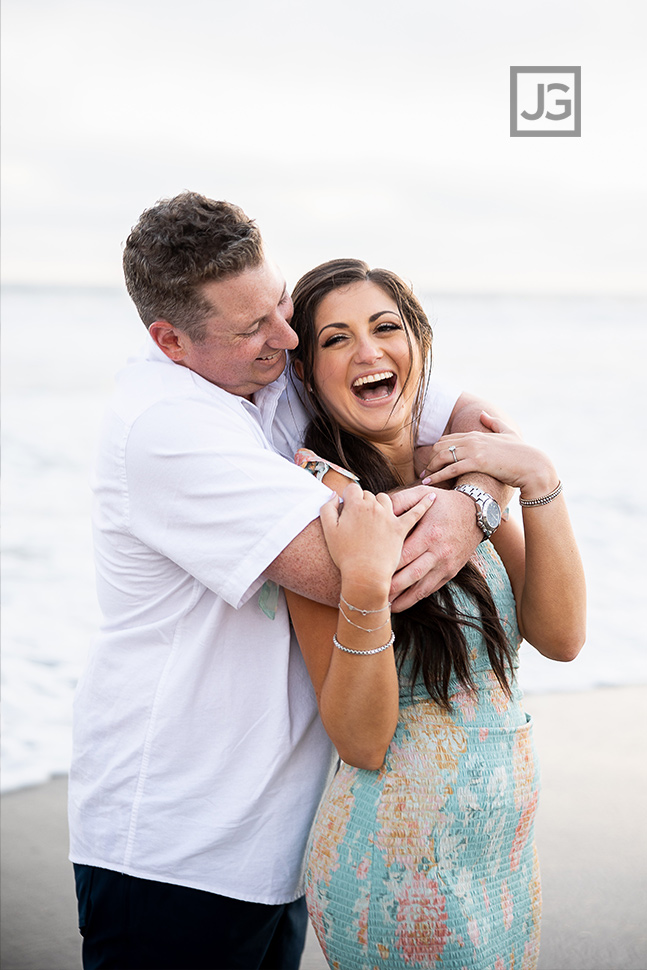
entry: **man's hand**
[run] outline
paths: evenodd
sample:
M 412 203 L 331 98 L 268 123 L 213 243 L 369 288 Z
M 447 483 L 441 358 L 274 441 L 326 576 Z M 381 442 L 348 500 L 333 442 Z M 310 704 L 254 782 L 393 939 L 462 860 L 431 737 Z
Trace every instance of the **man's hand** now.
M 477 524 L 473 500 L 461 493 L 435 488 L 436 500 L 411 532 L 405 542 L 399 570 L 394 574 L 390 592 L 393 612 L 402 611 L 441 587 L 456 575 L 470 558 L 484 536 Z M 421 497 L 420 486 L 391 494 L 395 513 L 400 514 L 413 506 Z
M 394 571 L 398 569 L 402 559 L 403 542 L 435 500 L 434 489 L 425 488 L 420 500 L 406 511 L 395 514 L 391 497 L 384 493 L 374 494 L 361 488 L 359 484 L 351 483 L 344 489 L 343 500 L 336 495 L 320 509 L 320 519 L 327 545 L 333 561 L 342 574 L 342 584 L 349 580 L 368 589 L 382 585 L 388 586 Z M 380 553 L 376 558 L 376 548 Z

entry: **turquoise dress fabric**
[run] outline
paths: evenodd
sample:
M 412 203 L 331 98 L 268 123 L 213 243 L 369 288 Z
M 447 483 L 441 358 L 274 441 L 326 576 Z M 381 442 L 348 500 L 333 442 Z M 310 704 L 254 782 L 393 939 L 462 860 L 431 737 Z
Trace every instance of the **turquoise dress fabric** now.
M 483 638 L 476 630 L 464 627 L 478 693 L 467 692 L 457 681 L 451 687 L 452 712 L 447 713 L 431 700 L 421 681 L 412 687 L 405 670 L 401 676 L 399 723 L 380 771 L 359 770 L 342 763 L 322 803 L 315 822 L 308 851 L 306 884 L 309 915 L 330 967 L 339 970 L 531 970 L 537 965 L 541 910 L 540 880 L 533 837 L 539 782 L 530 718 L 524 712 L 521 693 L 515 679 L 509 698 L 492 672 Z M 490 542 L 483 542 L 474 560 L 488 581 L 505 630 L 517 653 L 521 641 L 513 594 L 504 568 Z M 470 616 L 477 610 L 465 594 L 452 587 L 457 607 Z

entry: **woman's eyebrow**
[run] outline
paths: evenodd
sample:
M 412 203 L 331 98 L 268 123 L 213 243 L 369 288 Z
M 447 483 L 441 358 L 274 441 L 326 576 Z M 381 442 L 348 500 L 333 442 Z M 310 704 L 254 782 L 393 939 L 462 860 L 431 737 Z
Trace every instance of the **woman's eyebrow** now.
M 386 310 L 379 311 L 369 317 L 369 323 L 373 323 L 381 316 L 385 314 L 391 314 L 398 317 L 400 320 L 400 315 L 397 311 L 388 309 Z
M 326 329 L 333 328 L 338 328 L 349 329 L 349 325 L 343 322 L 333 322 L 322 327 L 318 334 L 319 337 Z

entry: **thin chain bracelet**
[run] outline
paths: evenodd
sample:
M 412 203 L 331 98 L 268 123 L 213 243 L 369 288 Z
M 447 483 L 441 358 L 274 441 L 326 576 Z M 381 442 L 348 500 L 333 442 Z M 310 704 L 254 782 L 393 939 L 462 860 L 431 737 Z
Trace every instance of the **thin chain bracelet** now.
M 353 650 L 344 646 L 340 643 L 335 635 L 333 635 L 333 644 L 340 650 L 349 654 L 356 655 L 372 655 L 377 654 L 386 650 L 394 644 L 395 638 L 395 634 L 393 631 L 388 642 L 381 646 L 372 650 L 364 651 Z
M 389 616 L 383 623 L 376 628 L 370 628 L 372 629 L 365 628 L 355 623 L 346 615 L 340 602 L 338 606 L 339 611 L 346 621 L 348 623 L 356 628 L 361 630 L 366 633 L 371 633 L 381 629 L 390 622 L 391 617 Z
M 385 607 L 375 610 L 371 610 L 361 609 L 356 607 L 351 604 L 345 599 L 340 592 L 340 599 L 351 611 L 358 612 L 365 616 L 369 614 L 377 613 L 381 612 L 386 609 L 391 607 L 391 602 L 387 602 L 387 604 Z
M 519 504 L 524 507 L 542 506 L 548 504 L 562 492 L 563 488 L 562 482 L 560 481 L 555 489 L 551 493 L 539 498 L 531 500 L 525 500 L 520 497 L 519 500 Z

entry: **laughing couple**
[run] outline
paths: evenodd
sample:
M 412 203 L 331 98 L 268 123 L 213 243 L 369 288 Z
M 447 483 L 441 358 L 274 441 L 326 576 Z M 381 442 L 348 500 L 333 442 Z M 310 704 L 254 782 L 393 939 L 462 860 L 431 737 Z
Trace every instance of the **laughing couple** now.
M 197 968 L 297 970 L 305 940 L 307 908 L 329 965 L 341 968 L 535 967 L 538 953 L 541 899 L 533 832 L 539 782 L 530 724 L 515 676 L 521 637 L 553 660 L 571 660 L 584 641 L 584 580 L 558 474 L 547 456 L 526 444 L 483 402 L 430 381 L 431 331 L 420 302 L 396 275 L 355 260 L 333 260 L 304 275 L 291 296 L 253 221 L 235 206 L 188 192 L 145 210 L 124 245 L 126 286 L 148 331 L 145 349 L 122 370 L 103 424 L 94 487 L 94 523 L 97 587 L 104 620 L 77 691 L 70 793 L 71 858 L 75 869 L 85 968 Z M 514 489 L 519 489 L 524 527 L 500 514 Z

